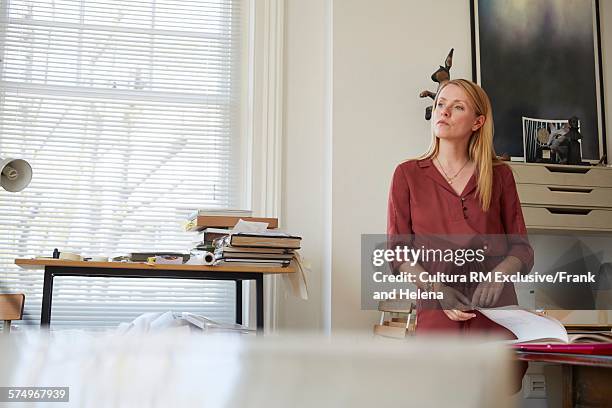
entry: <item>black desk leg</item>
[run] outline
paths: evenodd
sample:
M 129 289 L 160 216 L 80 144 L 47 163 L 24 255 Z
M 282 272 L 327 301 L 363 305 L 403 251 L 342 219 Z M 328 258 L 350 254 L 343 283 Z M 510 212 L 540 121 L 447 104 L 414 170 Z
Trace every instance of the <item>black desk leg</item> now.
M 256 310 L 257 330 L 263 333 L 264 329 L 264 304 L 263 295 L 264 291 L 263 286 L 263 274 L 257 274 L 256 279 Z
M 53 279 L 54 277 L 52 271 L 49 270 L 49 268 L 45 268 L 43 288 L 43 293 L 41 315 L 41 327 L 49 327 L 51 318 L 52 297 L 53 287 Z
M 235 281 L 236 287 L 235 294 L 236 298 L 235 301 L 235 305 L 236 323 L 241 325 L 242 323 L 243 316 L 242 315 L 242 280 L 237 280 Z

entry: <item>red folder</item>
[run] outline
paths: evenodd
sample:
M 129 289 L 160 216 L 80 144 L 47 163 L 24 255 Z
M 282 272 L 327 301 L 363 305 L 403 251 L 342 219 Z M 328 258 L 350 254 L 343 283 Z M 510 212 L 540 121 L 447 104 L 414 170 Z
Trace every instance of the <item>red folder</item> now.
M 522 343 L 512 345 L 516 350 L 526 352 L 546 352 L 553 353 L 576 354 L 601 355 L 605 355 L 607 356 L 612 355 L 612 343 L 584 343 L 564 344 Z

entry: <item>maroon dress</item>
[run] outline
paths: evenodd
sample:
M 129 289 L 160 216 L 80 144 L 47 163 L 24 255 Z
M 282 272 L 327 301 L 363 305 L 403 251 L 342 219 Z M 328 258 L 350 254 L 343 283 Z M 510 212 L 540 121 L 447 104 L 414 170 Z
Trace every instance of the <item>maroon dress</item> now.
M 487 212 L 483 211 L 476 192 L 477 182 L 475 171 L 460 195 L 450 186 L 433 164 L 431 159 L 407 161 L 397 166 L 393 176 L 389 196 L 387 233 L 391 236 L 410 234 L 416 236 L 445 236 L 478 237 L 479 247 L 484 250 L 485 259 L 479 267 L 490 271 L 507 256 L 513 255 L 522 261 L 521 273 L 529 273 L 533 265 L 533 251 L 527 239 L 527 233 L 511 168 L 505 163 L 493 166 L 493 178 L 491 204 Z M 494 334 L 514 339 L 513 333 L 491 321 L 479 312 L 475 311 L 476 317 L 463 322 L 452 321 L 442 311 L 437 301 L 418 301 L 417 306 L 417 334 L 439 331 L 447 331 L 458 333 L 477 331 L 481 334 Z M 507 283 L 496 306 L 518 304 L 513 284 Z M 457 286 L 470 300 L 476 285 L 468 286 L 457 284 Z M 436 273 L 438 264 L 422 264 L 428 272 Z M 456 273 L 461 273 L 475 266 L 467 264 Z
M 484 213 L 476 193 L 477 181 L 475 171 L 460 195 L 450 186 L 433 164 L 431 159 L 407 161 L 397 166 L 393 176 L 389 195 L 387 232 L 390 237 L 408 233 L 415 239 L 420 236 L 474 236 L 485 253 L 485 260 L 479 265 L 466 265 L 456 273 L 462 273 L 473 267 L 479 267 L 490 271 L 509 254 L 516 257 L 522 262 L 521 273 L 528 274 L 533 266 L 533 250 L 527 239 L 527 233 L 511 168 L 505 163 L 493 166 L 492 196 L 489 210 Z M 417 335 L 439 333 L 490 335 L 511 339 L 516 338 L 512 332 L 492 321 L 476 310 L 476 317 L 465 321 L 452 321 L 444 313 L 437 301 L 417 301 Z M 497 306 L 516 304 L 517 300 L 513 284 L 506 283 Z M 516 360 L 514 390 L 521 389 L 521 380 L 527 368 L 527 363 Z M 475 285 L 465 287 L 460 284 L 454 284 L 471 299 Z M 421 265 L 429 272 L 435 272 L 438 265 L 432 263 Z

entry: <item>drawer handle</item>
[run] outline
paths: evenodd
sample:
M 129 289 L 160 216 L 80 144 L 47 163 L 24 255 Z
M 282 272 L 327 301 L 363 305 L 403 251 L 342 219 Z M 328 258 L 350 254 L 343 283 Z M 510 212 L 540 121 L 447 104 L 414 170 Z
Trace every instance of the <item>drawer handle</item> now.
M 588 215 L 591 211 L 590 209 L 574 208 L 562 208 L 550 207 L 546 207 L 546 208 L 549 212 L 553 214 L 568 215 Z
M 552 192 L 562 192 L 583 193 L 590 193 L 594 190 L 592 188 L 588 188 L 570 187 L 546 187 Z
M 551 172 L 556 173 L 570 173 L 585 174 L 589 172 L 590 170 L 591 169 L 587 167 L 583 168 L 567 168 L 559 167 L 545 166 L 546 169 Z

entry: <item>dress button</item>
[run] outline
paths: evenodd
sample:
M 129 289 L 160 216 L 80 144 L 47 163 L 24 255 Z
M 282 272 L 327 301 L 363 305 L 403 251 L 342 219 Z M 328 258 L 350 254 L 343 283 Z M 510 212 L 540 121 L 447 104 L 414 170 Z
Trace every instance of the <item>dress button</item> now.
M 486 243 L 483 247 L 484 250 L 487 250 L 488 249 L 488 245 Z
M 463 207 L 463 210 L 466 211 L 467 209 L 467 207 Z

